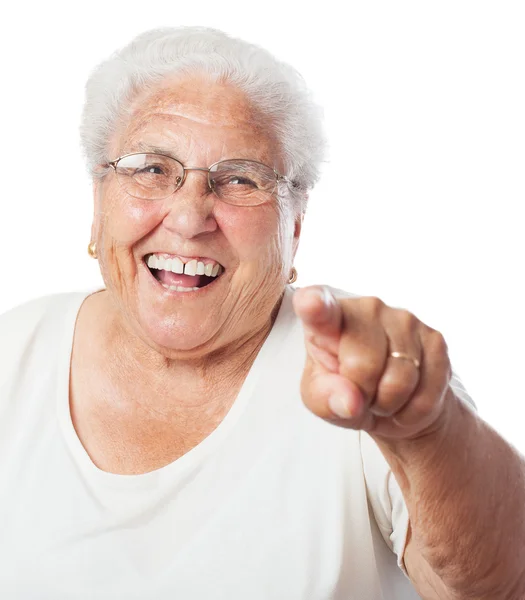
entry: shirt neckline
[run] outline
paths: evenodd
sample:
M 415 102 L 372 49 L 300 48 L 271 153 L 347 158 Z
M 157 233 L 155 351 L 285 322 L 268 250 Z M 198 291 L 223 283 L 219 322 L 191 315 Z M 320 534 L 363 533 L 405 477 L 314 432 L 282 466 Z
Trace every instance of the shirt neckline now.
M 56 402 L 57 416 L 63 436 L 74 461 L 84 475 L 96 483 L 114 488 L 128 489 L 156 487 L 165 480 L 180 476 L 199 465 L 228 435 L 238 422 L 247 407 L 266 364 L 275 353 L 275 347 L 279 345 L 286 334 L 293 319 L 292 297 L 295 290 L 292 286 L 286 285 L 278 314 L 270 331 L 259 351 L 242 385 L 238 395 L 224 418 L 214 430 L 198 444 L 176 460 L 155 470 L 140 474 L 117 474 L 105 471 L 96 466 L 82 444 L 73 425 L 70 409 L 69 389 L 73 340 L 78 316 L 82 305 L 87 298 L 101 289 L 82 294 L 78 301 L 72 303 L 65 317 L 64 331 L 59 349 L 59 358 L 57 366 L 57 393 Z

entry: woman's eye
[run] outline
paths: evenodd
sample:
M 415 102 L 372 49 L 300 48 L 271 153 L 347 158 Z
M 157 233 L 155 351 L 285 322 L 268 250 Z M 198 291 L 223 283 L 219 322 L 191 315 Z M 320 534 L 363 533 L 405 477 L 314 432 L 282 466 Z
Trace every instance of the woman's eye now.
M 152 165 L 151 166 L 143 167 L 145 168 L 136 171 L 136 175 L 149 174 L 160 175 L 164 175 L 164 173 L 161 166 Z
M 147 173 L 150 175 L 164 175 L 162 168 L 157 166 L 158 165 L 153 165 L 146 167 L 138 172 L 141 173 Z
M 250 185 L 254 187 L 258 186 L 251 180 L 247 178 L 237 176 L 233 176 L 229 179 L 229 183 L 234 183 L 242 185 Z

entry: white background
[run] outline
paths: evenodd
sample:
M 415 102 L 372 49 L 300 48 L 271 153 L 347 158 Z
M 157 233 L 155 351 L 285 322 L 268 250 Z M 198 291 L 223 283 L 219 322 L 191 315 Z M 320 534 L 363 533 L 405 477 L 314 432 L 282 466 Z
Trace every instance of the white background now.
M 45 294 L 96 287 L 101 282 L 96 265 L 85 252 L 90 237 L 91 189 L 79 152 L 78 129 L 85 79 L 96 64 L 141 31 L 158 26 L 209 25 L 260 44 L 296 67 L 304 76 L 324 109 L 331 149 L 321 182 L 312 194 L 296 265 L 300 274 L 298 285 L 324 283 L 362 294 L 379 296 L 387 303 L 408 308 L 422 320 L 445 334 L 454 366 L 479 407 L 480 414 L 520 450 L 525 453 L 524 413 L 525 339 L 523 287 L 525 248 L 522 219 L 525 195 L 525 18 L 521 2 L 450 1 L 320 2 L 185 2 L 117 0 L 113 1 L 9 3 L 2 11 L 0 26 L 1 93 L 0 98 L 1 158 L 0 251 L 2 258 L 0 313 L 28 299 Z

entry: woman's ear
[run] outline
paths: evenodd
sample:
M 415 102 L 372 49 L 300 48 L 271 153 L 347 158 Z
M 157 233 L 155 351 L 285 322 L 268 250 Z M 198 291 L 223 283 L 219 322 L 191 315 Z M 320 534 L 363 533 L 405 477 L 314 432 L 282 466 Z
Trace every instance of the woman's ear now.
M 305 197 L 301 207 L 297 213 L 295 218 L 294 227 L 293 257 L 295 258 L 296 253 L 298 248 L 301 231 L 305 213 L 305 208 L 307 204 L 308 196 L 306 193 Z
M 304 213 L 300 213 L 296 218 L 295 220 L 294 227 L 294 239 L 299 240 L 302 228 L 302 225 L 304 217 Z

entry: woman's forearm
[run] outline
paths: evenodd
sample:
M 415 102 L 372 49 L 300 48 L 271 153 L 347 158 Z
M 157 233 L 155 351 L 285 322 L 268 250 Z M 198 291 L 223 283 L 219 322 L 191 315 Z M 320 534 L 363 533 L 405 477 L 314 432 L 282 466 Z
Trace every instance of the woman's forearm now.
M 409 511 L 413 538 L 419 550 L 435 572 L 448 587 L 467 597 L 485 597 L 497 600 L 489 593 L 499 590 L 509 595 L 512 589 L 517 595 L 502 596 L 520 600 L 525 599 L 525 459 L 474 412 L 458 400 L 453 399 L 446 427 L 416 440 L 393 441 L 374 438 L 392 469 L 400 486 Z

